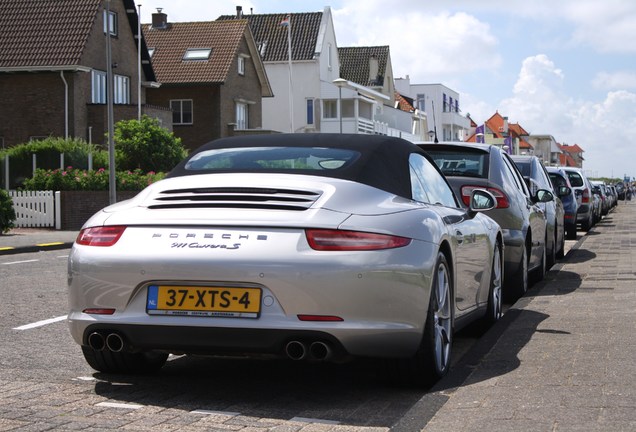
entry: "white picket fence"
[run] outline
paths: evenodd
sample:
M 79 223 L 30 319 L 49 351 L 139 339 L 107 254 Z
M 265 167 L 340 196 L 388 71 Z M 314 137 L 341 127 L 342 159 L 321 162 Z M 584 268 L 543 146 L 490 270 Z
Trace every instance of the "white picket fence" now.
M 13 202 L 13 207 L 16 214 L 15 226 L 24 228 L 35 227 L 49 227 L 57 229 L 61 229 L 60 192 L 48 191 L 15 191 L 11 190 L 9 193 Z

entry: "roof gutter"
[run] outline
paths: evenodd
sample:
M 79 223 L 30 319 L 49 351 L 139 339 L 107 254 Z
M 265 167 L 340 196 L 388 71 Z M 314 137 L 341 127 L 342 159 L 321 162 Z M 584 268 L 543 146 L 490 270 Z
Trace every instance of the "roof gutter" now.
M 60 71 L 79 72 L 91 72 L 92 68 L 84 66 L 76 65 L 68 65 L 66 66 L 29 66 L 7 67 L 0 67 L 0 72 L 9 72 L 7 73 L 16 72 L 56 72 Z

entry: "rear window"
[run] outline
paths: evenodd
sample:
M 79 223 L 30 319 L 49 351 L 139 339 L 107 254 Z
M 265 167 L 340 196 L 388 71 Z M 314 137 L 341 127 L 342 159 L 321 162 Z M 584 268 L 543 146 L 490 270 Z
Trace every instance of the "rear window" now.
M 521 162 L 515 161 L 515 164 L 521 173 L 524 177 L 531 177 L 531 165 L 529 161 L 527 162 Z
M 426 151 L 433 159 L 442 172 L 447 176 L 461 176 L 487 178 L 487 154 L 482 152 L 477 153 L 465 152 L 451 152 L 440 150 L 432 150 L 426 147 Z
M 584 181 L 582 177 L 579 173 L 571 171 L 567 171 L 567 174 L 572 187 L 579 187 L 584 186 Z
M 210 149 L 194 155 L 185 166 L 185 170 L 190 171 L 222 172 L 233 171 L 246 171 L 253 172 L 266 171 L 287 172 L 332 171 L 342 169 L 354 163 L 361 156 L 357 151 L 348 149 L 301 147 L 241 147 L 235 148 Z

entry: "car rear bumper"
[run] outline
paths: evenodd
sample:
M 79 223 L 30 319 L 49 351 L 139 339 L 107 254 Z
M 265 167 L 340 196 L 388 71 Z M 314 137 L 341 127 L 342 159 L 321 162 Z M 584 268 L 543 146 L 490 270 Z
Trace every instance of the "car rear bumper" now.
M 99 349 L 110 349 L 105 343 L 103 347 L 95 347 L 91 340 L 91 335 L 98 334 L 105 342 L 109 336 L 114 334 L 121 339 L 121 350 L 128 352 L 161 351 L 177 354 L 265 356 L 282 357 L 292 357 L 288 351 L 290 343 L 300 344 L 310 359 L 312 346 L 319 343 L 325 346 L 331 358 L 335 360 L 355 356 L 359 357 L 400 358 L 413 356 L 420 344 L 422 336 L 420 330 L 411 328 L 395 328 L 391 330 L 375 328 L 338 328 L 334 324 L 330 330 L 327 325 L 320 329 L 302 328 L 283 328 L 275 329 L 181 326 L 163 326 L 109 322 L 98 323 L 74 319 L 69 319 L 71 333 L 79 344 Z

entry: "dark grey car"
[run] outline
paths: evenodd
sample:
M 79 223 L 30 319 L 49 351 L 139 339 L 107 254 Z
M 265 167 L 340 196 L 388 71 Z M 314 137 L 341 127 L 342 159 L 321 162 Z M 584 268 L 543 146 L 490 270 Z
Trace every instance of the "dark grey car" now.
M 502 227 L 505 246 L 504 293 L 507 300 L 513 300 L 524 294 L 528 287 L 528 274 L 533 271 L 534 280 L 542 280 L 546 270 L 546 217 L 538 203 L 554 200 L 554 194 L 546 189 L 539 189 L 533 196 L 514 162 L 502 148 L 493 145 L 458 142 L 447 143 L 417 143 L 420 147 L 430 154 L 445 175 L 458 197 L 467 205 L 471 192 L 475 189 L 486 189 L 497 198 L 497 208 L 485 212 Z
M 558 194 L 544 165 L 540 159 L 536 156 L 524 155 L 513 155 L 512 158 L 523 175 L 531 191 L 542 189 L 552 190 L 556 199 L 538 204 L 545 211 L 547 224 L 546 235 L 547 267 L 549 268 L 555 263 L 557 258 L 564 257 L 565 243 L 564 212 L 564 206 L 561 200 L 557 198 Z

